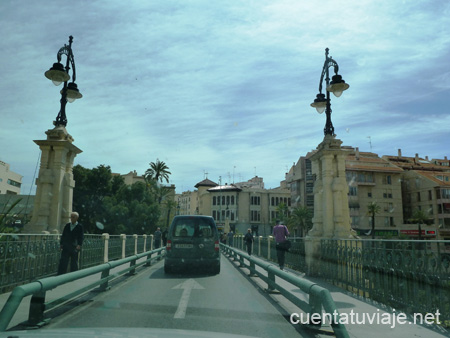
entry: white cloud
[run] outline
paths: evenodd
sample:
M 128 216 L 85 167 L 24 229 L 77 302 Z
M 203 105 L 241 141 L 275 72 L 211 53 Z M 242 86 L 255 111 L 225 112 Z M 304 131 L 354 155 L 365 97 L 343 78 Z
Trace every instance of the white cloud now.
M 285 169 L 322 141 L 325 116 L 320 116 L 309 106 L 317 93 L 326 46 L 340 67 L 340 72 L 351 88 L 340 98 L 332 98 L 332 119 L 337 135 L 346 144 L 370 151 L 367 136 L 371 136 L 373 150 L 381 154 L 397 153 L 392 148 L 404 148 L 404 153 L 430 150 L 434 157 L 449 155 L 443 139 L 447 132 L 449 82 L 445 66 L 449 55 L 450 5 L 441 1 L 319 1 L 312 3 L 290 0 L 268 1 L 166 1 L 162 2 L 120 1 L 81 2 L 74 7 L 71 3 L 49 0 L 45 7 L 32 3 L 22 6 L 5 1 L 0 4 L 0 30 L 5 34 L 0 43 L 0 74 L 0 112 L 5 129 L 0 136 L 1 160 L 11 164 L 11 169 L 24 175 L 24 182 L 31 182 L 35 167 L 37 147 L 31 140 L 44 138 L 59 109 L 59 91 L 42 75 L 56 60 L 56 54 L 72 33 L 78 84 L 84 98 L 67 106 L 68 129 L 83 152 L 75 161 L 88 167 L 104 164 L 112 166 L 113 171 L 126 173 L 133 170 L 143 173 L 151 161 L 162 158 L 172 171 L 171 179 L 179 187 L 192 187 L 203 178 L 204 169 L 212 180 L 227 176 L 236 165 L 235 176 L 247 180 L 255 174 L 264 178 L 267 186 L 275 187 L 284 177 Z

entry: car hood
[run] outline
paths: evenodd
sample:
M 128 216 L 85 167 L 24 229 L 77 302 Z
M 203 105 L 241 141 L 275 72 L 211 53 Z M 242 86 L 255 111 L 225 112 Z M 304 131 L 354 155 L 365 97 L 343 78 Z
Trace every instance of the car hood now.
M 255 337 L 231 334 L 207 331 L 168 329 L 144 328 L 124 328 L 78 328 L 29 330 L 0 332 L 0 338 L 20 338 L 33 337 L 40 338 L 46 337 L 77 338 L 81 337 L 86 338 L 92 337 L 101 338 L 105 337 L 112 338 L 140 338 L 144 337 L 149 338 L 166 338 L 170 337 L 179 338 L 201 337 L 222 338 L 255 338 Z

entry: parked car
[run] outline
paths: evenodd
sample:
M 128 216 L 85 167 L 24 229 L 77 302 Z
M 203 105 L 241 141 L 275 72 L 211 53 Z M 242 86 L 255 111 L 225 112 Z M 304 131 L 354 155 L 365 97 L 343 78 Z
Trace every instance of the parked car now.
M 166 252 L 164 267 L 165 273 L 172 273 L 174 269 L 185 268 L 189 271 L 198 271 L 202 272 L 207 271 L 216 274 L 220 273 L 219 234 L 214 219 L 209 216 L 203 216 L 197 215 L 187 216 L 184 215 L 180 216 L 175 216 L 169 228 L 167 237 Z

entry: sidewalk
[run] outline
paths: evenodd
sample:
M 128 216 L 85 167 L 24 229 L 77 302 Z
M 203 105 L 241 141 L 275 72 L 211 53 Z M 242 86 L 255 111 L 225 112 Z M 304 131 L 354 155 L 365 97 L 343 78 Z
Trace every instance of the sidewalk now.
M 284 271 L 305 279 L 310 281 L 328 290 L 332 297 L 341 316 L 341 320 L 345 320 L 344 324 L 350 337 L 362 338 L 378 338 L 382 337 L 397 338 L 405 338 L 409 337 L 422 338 L 435 338 L 450 337 L 450 332 L 437 325 L 419 325 L 397 317 L 399 313 L 394 313 L 381 304 L 377 304 L 366 300 L 328 283 L 316 278 L 310 278 L 299 272 L 285 268 Z M 299 313 L 293 319 L 299 321 L 302 317 L 305 322 L 307 316 L 297 307 L 279 293 L 270 293 L 270 296 L 290 315 L 294 313 Z M 290 283 L 276 276 L 276 283 L 298 297 L 298 298 L 308 303 L 308 295 Z M 329 337 L 334 334 L 330 324 L 326 324 L 318 332 L 318 337 Z M 250 277 L 253 282 L 263 289 L 267 289 L 267 284 L 258 277 Z M 257 271 L 263 273 L 267 276 L 267 272 L 263 269 L 256 266 Z M 249 274 L 248 268 L 239 268 L 247 274 Z M 231 260 L 234 264 L 239 266 L 239 262 Z M 255 256 L 255 258 L 266 261 L 260 257 Z M 277 263 L 272 264 L 278 268 Z M 247 265 L 248 261 L 244 260 Z M 225 255 L 228 260 L 230 258 Z
M 93 275 L 67 283 L 47 292 L 45 301 L 48 302 L 62 297 L 81 288 L 85 285 L 101 280 L 101 272 Z M 32 296 L 24 297 L 7 328 L 8 330 L 28 320 L 31 297 Z M 9 293 L 0 294 L 0 312 L 7 301 L 11 293 L 10 291 Z M 129 264 L 124 264 L 110 270 L 110 274 L 111 276 L 129 267 Z M 138 263 L 145 261 L 146 257 L 137 260 Z M 114 283 L 114 279 L 108 283 L 110 284 Z M 85 292 L 86 293 L 96 289 L 95 288 Z M 158 262 L 153 262 L 152 266 L 156 264 Z M 118 277 L 126 276 L 126 274 Z

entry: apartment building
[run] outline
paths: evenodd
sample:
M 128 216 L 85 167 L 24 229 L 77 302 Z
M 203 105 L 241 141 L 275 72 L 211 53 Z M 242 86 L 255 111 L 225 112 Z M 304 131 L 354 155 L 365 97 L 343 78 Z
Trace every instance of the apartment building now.
M 349 190 L 348 193 L 349 206 L 352 228 L 361 233 L 361 232 L 372 228 L 372 219 L 368 212 L 368 204 L 375 203 L 381 208 L 375 219 L 375 227 L 379 233 L 381 229 L 389 230 L 393 228 L 400 228 L 403 223 L 403 218 L 401 176 L 404 171 L 376 154 L 369 152 L 360 152 L 358 148 L 346 147 L 342 148 L 349 153 L 346 157 L 346 178 Z M 390 231 L 384 231 L 386 234 Z
M 22 179 L 24 177 L 10 170 L 10 165 L 0 160 L 0 194 L 11 194 L 16 195 L 20 194 L 21 191 Z
M 442 159 L 433 159 L 429 160 L 427 156 L 424 159 L 417 154 L 413 157 L 403 156 L 399 148 L 397 156 L 383 156 L 383 158 L 403 169 L 402 180 L 402 193 L 404 220 L 407 222 L 412 218 L 413 211 L 417 209 L 422 210 L 428 213 L 430 217 L 430 222 L 438 226 L 439 239 L 446 239 L 450 240 L 450 161 L 445 157 Z M 422 229 L 423 234 L 426 235 L 428 231 L 434 231 L 435 227 L 430 227 L 430 230 Z
M 342 149 L 347 152 L 345 164 L 346 178 L 348 185 L 348 192 L 349 208 L 352 228 L 362 235 L 369 235 L 372 227 L 372 219 L 368 213 L 368 205 L 373 202 L 380 206 L 380 211 L 375 220 L 375 226 L 378 234 L 396 233 L 395 229 L 403 224 L 401 177 L 402 169 L 381 158 L 376 154 L 369 152 L 360 152 L 358 148 L 343 146 Z M 312 173 L 312 167 L 310 158 L 316 151 L 312 151 L 299 159 L 286 175 L 286 181 L 290 188 L 293 207 L 303 206 L 308 208 L 313 216 L 314 210 L 314 195 L 313 191 L 315 178 Z

